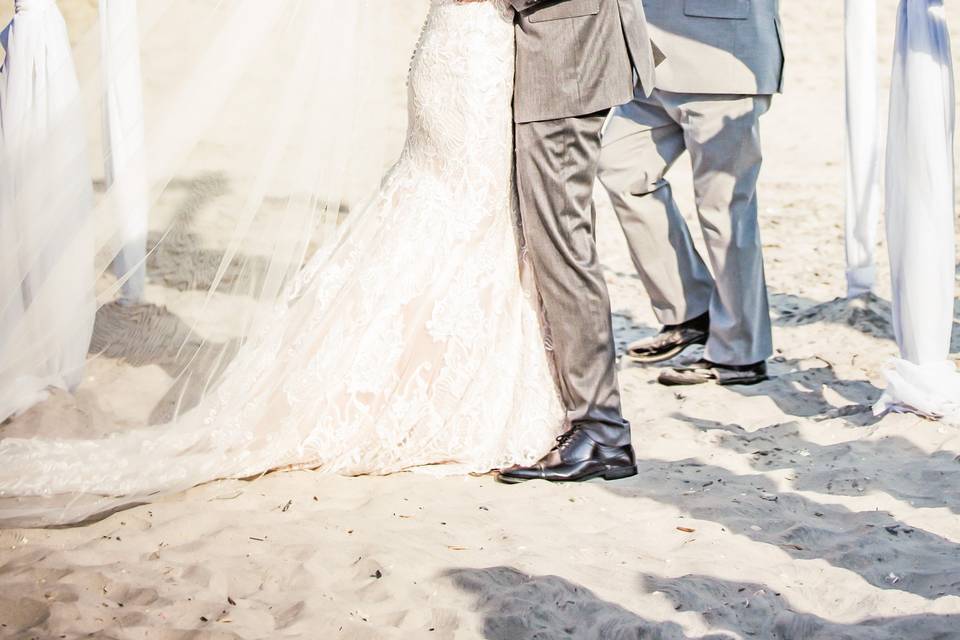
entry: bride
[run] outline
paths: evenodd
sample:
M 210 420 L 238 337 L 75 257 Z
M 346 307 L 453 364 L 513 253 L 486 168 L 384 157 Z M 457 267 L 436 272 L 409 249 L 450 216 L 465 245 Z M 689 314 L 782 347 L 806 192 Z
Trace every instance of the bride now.
M 564 417 L 540 328 L 537 295 L 518 246 L 512 171 L 512 96 L 514 68 L 513 12 L 503 0 L 433 0 L 409 74 L 409 127 L 403 154 L 365 206 L 352 212 L 336 242 L 317 253 L 285 288 L 272 313 L 230 363 L 214 393 L 169 424 L 132 429 L 103 438 L 74 440 L 9 437 L 0 441 L 0 519 L 22 523 L 73 520 L 219 478 L 248 477 L 276 469 L 298 467 L 343 474 L 384 474 L 416 468 L 438 473 L 479 472 L 538 460 L 564 426 Z

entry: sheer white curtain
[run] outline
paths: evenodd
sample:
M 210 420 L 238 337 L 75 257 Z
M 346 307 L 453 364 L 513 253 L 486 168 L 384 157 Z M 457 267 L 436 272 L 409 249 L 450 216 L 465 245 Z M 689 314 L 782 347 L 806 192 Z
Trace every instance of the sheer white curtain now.
M 16 0 L 14 19 L 4 33 L 6 59 L 0 79 L 0 255 L 0 421 L 29 407 L 45 396 L 50 388 L 75 389 L 81 382 L 94 319 L 94 248 L 90 224 L 93 202 L 83 111 L 66 27 L 54 0 Z
M 145 256 L 148 227 L 148 194 L 144 171 L 144 107 L 143 102 L 137 0 L 100 0 L 99 10 L 104 92 L 103 119 L 103 134 L 105 158 L 105 180 L 107 188 L 112 187 L 120 174 L 129 173 L 130 179 L 122 181 L 122 187 L 118 189 L 116 211 L 121 215 L 122 247 L 115 259 L 113 271 L 125 279 L 120 300 L 127 304 L 143 301 L 145 282 Z
M 880 208 L 880 143 L 877 43 L 877 0 L 845 0 L 845 66 L 846 88 L 845 96 L 846 134 L 846 228 L 845 238 L 848 298 L 871 292 L 875 284 L 875 256 Z
M 886 227 L 892 273 L 894 325 L 901 355 L 885 373 L 889 387 L 876 409 L 907 410 L 960 421 L 960 375 L 949 357 L 953 321 L 956 264 L 954 194 L 954 161 L 955 93 L 950 44 L 942 0 L 900 0 L 892 80 L 886 173 Z

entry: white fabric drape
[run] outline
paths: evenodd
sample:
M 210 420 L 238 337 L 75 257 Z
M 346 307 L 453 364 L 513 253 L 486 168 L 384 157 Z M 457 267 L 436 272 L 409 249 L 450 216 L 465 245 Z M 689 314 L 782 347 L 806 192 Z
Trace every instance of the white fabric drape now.
M 953 149 L 955 119 L 954 82 L 949 39 L 942 0 L 902 0 L 899 8 L 891 93 L 886 174 L 886 226 L 892 274 L 894 327 L 902 359 L 895 361 L 886 373 L 888 388 L 876 409 L 909 410 L 936 417 L 960 420 L 960 374 L 949 360 L 955 289 L 954 172 Z
M 94 319 L 94 261 L 92 240 L 87 223 L 93 206 L 81 101 L 66 27 L 54 0 L 15 0 L 15 18 L 3 35 L 7 54 L 0 80 L 0 251 L 0 421 L 27 408 L 44 397 L 49 387 L 71 389 L 80 384 Z
M 875 284 L 875 256 L 880 207 L 879 152 L 880 144 L 877 45 L 877 17 L 876 0 L 845 0 L 845 65 L 846 87 L 845 97 L 846 123 L 846 229 L 845 238 L 848 298 L 871 292 Z
M 117 199 L 115 209 L 122 217 L 118 223 L 122 233 L 122 246 L 113 264 L 113 272 L 124 279 L 120 300 L 127 304 L 143 300 L 145 281 L 145 256 L 149 202 L 144 169 L 144 110 L 142 90 L 137 0 L 100 0 L 101 47 L 104 88 L 103 118 L 106 186 L 111 189 L 123 173 L 131 177 L 121 181 L 115 195 Z

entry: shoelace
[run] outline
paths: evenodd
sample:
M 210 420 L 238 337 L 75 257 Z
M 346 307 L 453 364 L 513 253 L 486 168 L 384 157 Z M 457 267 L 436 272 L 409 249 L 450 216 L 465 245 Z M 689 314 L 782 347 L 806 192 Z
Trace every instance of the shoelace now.
M 558 450 L 562 450 L 570 441 L 576 433 L 576 430 L 572 429 L 564 433 L 557 437 L 556 440 L 557 443 L 555 447 Z

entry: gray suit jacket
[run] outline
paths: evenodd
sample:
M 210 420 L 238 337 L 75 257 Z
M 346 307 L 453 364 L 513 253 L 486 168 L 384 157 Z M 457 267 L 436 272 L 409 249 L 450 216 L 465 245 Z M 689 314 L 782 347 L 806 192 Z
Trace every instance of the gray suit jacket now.
M 782 90 L 783 54 L 779 13 L 779 0 L 643 0 L 651 36 L 665 54 L 666 60 L 657 68 L 656 87 L 661 90 L 680 93 L 757 95 L 777 93 Z
M 649 94 L 654 88 L 654 51 L 648 36 L 641 0 L 509 0 L 517 12 L 516 23 L 517 55 L 514 109 L 516 122 L 523 123 L 586 115 L 628 102 L 632 99 L 635 84 L 634 69 L 643 89 Z

